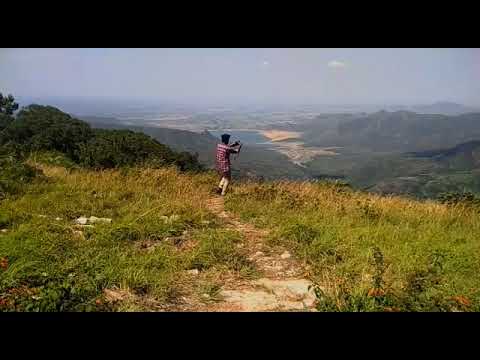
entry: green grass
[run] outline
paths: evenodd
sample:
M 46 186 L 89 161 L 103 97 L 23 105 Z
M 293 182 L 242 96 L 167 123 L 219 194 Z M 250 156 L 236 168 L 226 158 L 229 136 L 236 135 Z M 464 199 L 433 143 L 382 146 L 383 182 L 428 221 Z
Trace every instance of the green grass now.
M 122 289 L 133 295 L 135 299 L 153 299 L 157 303 L 174 302 L 185 290 L 186 279 L 185 270 L 195 268 L 205 271 L 223 267 L 247 274 L 250 268 L 244 256 L 238 252 L 234 245 L 240 238 L 240 234 L 222 229 L 222 224 L 204 206 L 212 180 L 209 174 L 193 176 L 181 174 L 173 168 L 160 170 L 138 169 L 96 172 L 78 169 L 66 169 L 62 167 L 41 166 L 47 179 L 26 186 L 22 195 L 9 197 L 0 202 L 0 228 L 7 229 L 6 233 L 0 233 L 0 257 L 3 265 L 0 269 L 0 311 L 133 311 L 150 310 L 148 302 L 137 301 L 107 305 L 103 295 L 104 289 Z M 78 216 L 92 216 L 112 218 L 112 224 L 98 224 L 79 233 L 73 222 Z M 170 239 L 183 236 L 198 243 L 193 248 L 184 250 L 178 248 Z M 145 242 L 156 245 L 149 250 L 138 245 Z M 204 282 L 203 286 L 216 287 Z
M 236 189 L 227 199 L 227 209 L 239 214 L 244 220 L 273 230 L 269 242 L 287 246 L 311 266 L 314 281 L 324 289 L 318 291 L 321 310 L 340 311 L 382 311 L 391 309 L 406 311 L 423 311 L 480 310 L 480 256 L 480 221 L 478 209 L 462 206 L 450 207 L 432 202 L 419 202 L 397 197 L 383 197 L 356 192 L 330 184 L 305 184 L 290 182 L 278 182 L 261 184 L 248 183 Z
M 43 176 L 21 185 L 21 191 L 7 196 L 0 202 L 0 230 L 0 257 L 0 311 L 155 311 L 159 305 L 174 304 L 186 294 L 213 300 L 221 287 L 234 274 L 247 279 L 259 276 L 243 251 L 236 247 L 242 235 L 226 226 L 205 207 L 212 187 L 218 180 L 212 173 L 184 174 L 172 168 L 155 170 L 135 168 L 118 170 L 96 171 L 52 165 L 50 159 L 29 160 L 43 172 Z M 339 184 L 287 182 L 242 183 L 234 183 L 226 200 L 226 207 L 246 221 L 271 230 L 267 241 L 272 245 L 283 245 L 309 265 L 319 299 L 319 311 L 480 311 L 480 211 L 476 205 L 446 205 L 430 201 L 421 202 L 399 197 L 383 197 L 354 191 Z M 91 216 L 112 218 L 112 224 L 99 224 L 79 232 L 74 223 L 76 217 Z M 128 300 L 110 304 L 104 295 L 106 289 L 116 289 L 132 295 Z M 200 269 L 200 276 L 187 275 L 190 269 Z

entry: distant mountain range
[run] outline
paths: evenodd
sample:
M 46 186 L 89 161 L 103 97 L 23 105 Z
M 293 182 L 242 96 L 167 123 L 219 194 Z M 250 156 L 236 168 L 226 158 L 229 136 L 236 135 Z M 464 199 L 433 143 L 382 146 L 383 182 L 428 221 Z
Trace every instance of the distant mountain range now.
M 409 111 L 424 114 L 458 115 L 475 112 L 480 112 L 480 107 L 472 107 L 457 103 L 453 102 L 445 101 L 440 101 L 430 104 L 421 104 L 406 106 L 408 105 L 397 105 L 385 106 L 383 110 L 392 112 L 399 111 Z
M 422 105 L 412 106 L 411 110 L 418 113 L 431 114 L 456 115 L 463 114 L 467 113 L 480 112 L 480 108 L 469 107 L 458 103 L 450 102 L 444 101 L 446 102 L 437 102 L 433 104 L 427 105 Z
M 308 144 L 319 146 L 339 146 L 353 149 L 380 152 L 401 152 L 431 150 L 440 148 L 451 147 L 461 143 L 480 139 L 480 113 L 471 113 L 456 115 L 420 114 L 409 111 L 398 111 L 394 112 L 380 111 L 375 113 L 351 117 L 344 116 L 333 126 L 321 125 L 313 126 L 306 136 Z M 309 125 L 303 125 L 306 129 Z

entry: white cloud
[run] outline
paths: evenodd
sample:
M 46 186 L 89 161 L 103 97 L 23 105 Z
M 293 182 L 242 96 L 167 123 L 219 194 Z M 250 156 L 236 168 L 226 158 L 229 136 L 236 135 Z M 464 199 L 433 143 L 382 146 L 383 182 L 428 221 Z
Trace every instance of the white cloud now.
M 335 60 L 331 60 L 333 61 L 328 62 L 328 66 L 332 68 L 344 68 L 346 67 L 346 63 L 341 61 Z
M 269 64 L 269 62 L 265 60 L 264 62 L 263 60 L 263 65 L 266 66 L 270 65 Z

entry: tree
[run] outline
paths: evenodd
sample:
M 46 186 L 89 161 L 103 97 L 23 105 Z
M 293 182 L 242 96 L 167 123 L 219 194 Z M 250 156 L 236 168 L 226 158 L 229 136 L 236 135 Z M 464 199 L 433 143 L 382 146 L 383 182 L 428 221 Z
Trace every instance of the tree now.
M 76 119 L 54 107 L 47 106 L 43 106 L 32 104 L 22 109 L 16 117 L 0 134 L 0 145 L 8 143 L 15 143 L 21 145 L 27 153 L 28 151 L 45 150 L 49 151 L 56 150 L 64 153 L 75 161 L 77 160 L 75 155 L 79 148 L 79 144 L 88 141 L 93 135 L 93 131 L 87 123 Z
M 201 166 L 196 156 L 188 153 L 178 153 L 147 135 L 129 130 L 116 130 L 94 129 L 94 136 L 86 142 L 80 144 L 77 154 L 77 158 L 82 165 L 99 169 L 106 168 L 111 168 L 136 165 L 146 165 L 154 168 L 172 164 L 177 166 L 181 171 L 192 170 L 201 170 Z
M 16 111 L 17 110 L 19 105 L 15 101 L 14 97 L 10 94 L 9 95 L 5 97 L 0 92 L 0 114 L 9 115 L 13 115 L 14 111 Z
M 0 113 L 0 132 L 8 126 L 13 121 L 13 117 L 12 116 L 8 116 L 4 114 Z

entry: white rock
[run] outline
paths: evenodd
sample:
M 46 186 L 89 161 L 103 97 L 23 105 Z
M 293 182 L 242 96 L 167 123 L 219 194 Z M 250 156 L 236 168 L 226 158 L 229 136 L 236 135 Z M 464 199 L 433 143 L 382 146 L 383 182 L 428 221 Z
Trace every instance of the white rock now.
M 63 220 L 59 217 L 56 217 L 55 220 L 58 221 Z
M 100 218 L 93 216 L 92 216 L 87 220 L 90 221 L 88 222 L 93 224 L 99 222 L 107 223 L 111 223 L 112 221 L 112 219 L 108 218 Z
M 5 233 L 9 232 L 8 231 L 7 229 L 3 229 L 1 230 L 0 231 L 0 232 Z
M 303 300 L 309 303 L 313 303 L 315 300 L 315 294 L 313 288 L 309 287 L 313 284 L 311 282 L 305 279 L 279 280 L 274 280 L 263 278 L 256 281 L 255 283 L 264 287 L 271 291 L 276 295 L 282 298 L 296 301 Z
M 199 270 L 197 269 L 190 269 L 192 270 L 188 270 L 187 273 L 191 275 L 195 275 L 195 276 L 199 274 Z
M 86 225 L 88 221 L 89 220 L 85 217 L 80 217 L 75 220 L 76 225 L 77 224 L 82 225 Z
M 230 303 L 237 305 L 239 307 L 239 311 L 253 312 L 254 311 L 269 311 L 277 309 L 279 307 L 279 303 L 275 295 L 262 290 L 224 290 L 220 292 L 220 294 L 224 301 Z
M 291 254 L 287 251 L 285 251 L 280 257 L 283 259 L 287 259 L 291 257 Z

